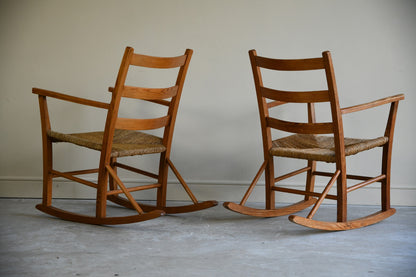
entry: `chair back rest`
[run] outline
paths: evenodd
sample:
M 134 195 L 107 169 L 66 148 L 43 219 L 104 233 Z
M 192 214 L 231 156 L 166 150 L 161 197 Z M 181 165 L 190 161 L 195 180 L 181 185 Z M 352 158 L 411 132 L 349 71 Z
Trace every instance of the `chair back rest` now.
M 269 149 L 272 142 L 270 128 L 292 133 L 305 134 L 334 134 L 336 144 L 336 148 L 340 149 L 341 139 L 343 140 L 342 119 L 339 104 L 335 79 L 330 52 L 328 51 L 322 53 L 322 57 L 305 59 L 275 59 L 258 56 L 255 50 L 251 50 L 249 53 L 255 84 L 262 128 L 263 137 L 265 148 Z M 263 85 L 261 68 L 278 71 L 298 71 L 325 70 L 327 89 L 314 91 L 294 91 L 280 90 L 269 88 Z M 308 119 L 305 123 L 282 120 L 271 116 L 269 112 L 270 108 L 287 103 L 307 103 L 308 111 Z M 331 122 L 316 122 L 315 113 L 315 103 L 321 103 L 328 102 L 331 108 L 331 114 L 332 118 Z
M 183 55 L 175 57 L 160 57 L 148 56 L 134 53 L 134 49 L 127 46 L 122 60 L 114 88 L 110 87 L 109 90 L 112 94 L 112 99 L 106 122 L 105 138 L 110 138 L 108 141 L 103 140 L 103 145 L 107 145 L 111 150 L 111 139 L 113 137 L 115 129 L 136 130 L 148 130 L 164 128 L 163 142 L 166 147 L 170 148 L 171 141 L 179 103 L 187 71 L 193 51 L 188 48 Z M 126 85 L 126 77 L 131 67 L 144 67 L 158 69 L 164 69 L 179 68 L 175 84 L 166 88 L 149 88 Z M 130 98 L 148 101 L 164 106 L 169 107 L 167 112 L 163 117 L 142 119 L 140 118 L 123 118 L 118 116 L 120 104 L 122 98 Z

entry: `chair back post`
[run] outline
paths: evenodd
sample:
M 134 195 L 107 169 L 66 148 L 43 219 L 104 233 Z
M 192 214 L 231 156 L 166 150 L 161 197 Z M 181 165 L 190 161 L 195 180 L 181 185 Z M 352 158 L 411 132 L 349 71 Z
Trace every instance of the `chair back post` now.
M 390 109 L 388 118 L 385 130 L 384 136 L 388 137 L 388 143 L 383 146 L 383 153 L 382 166 L 381 170 L 384 175 L 389 176 L 384 180 L 382 182 L 381 205 L 384 212 L 391 208 L 390 203 L 390 185 L 391 165 L 391 160 L 393 143 L 393 139 L 396 117 L 398 109 L 399 101 L 395 101 L 390 104 Z
M 307 166 L 311 169 L 307 171 L 306 182 L 306 186 L 305 190 L 309 192 L 313 192 L 314 191 L 315 181 L 315 175 L 313 174 L 316 170 L 316 161 L 310 160 L 308 160 Z M 307 103 L 308 121 L 308 123 L 316 123 L 315 103 L 314 105 L 313 101 L 312 103 Z M 307 201 L 313 199 L 313 197 L 311 196 L 305 195 L 305 196 L 304 200 Z
M 42 196 L 43 201 L 43 205 L 50 206 L 52 203 L 52 178 L 50 177 L 50 173 L 52 169 L 52 157 L 53 159 L 52 150 L 52 144 L 51 140 L 47 134 L 49 130 L 50 132 L 51 127 L 47 102 L 46 96 L 38 95 L 39 106 L 40 110 L 41 125 L 42 135 L 42 144 L 43 166 L 43 198 Z
M 121 99 L 121 92 L 124 86 L 130 62 L 133 52 L 133 48 L 129 47 L 126 47 L 117 77 L 109 109 L 107 115 L 103 139 L 100 160 L 98 176 L 97 203 L 96 217 L 105 217 L 105 204 L 107 196 L 106 193 L 108 174 L 106 168 L 106 166 L 110 164 L 111 152 L 112 147 L 116 121 L 118 114 L 119 107 Z
M 120 67 L 113 92 L 109 110 L 107 114 L 106 124 L 104 133 L 102 153 L 102 158 L 105 162 L 107 165 L 110 159 L 112 144 L 115 128 L 116 120 L 117 120 L 120 103 L 124 86 L 130 64 L 130 61 L 134 51 L 132 47 L 126 47 Z
M 247 190 L 240 203 L 225 202 L 223 207 L 242 214 L 261 217 L 276 217 L 295 213 L 314 205 L 307 217 L 295 215 L 289 216 L 289 220 L 300 225 L 316 229 L 332 231 L 355 229 L 377 223 L 395 214 L 395 209 L 390 207 L 390 179 L 391 153 L 393 134 L 398 105 L 398 101 L 403 100 L 405 95 L 401 94 L 341 109 L 339 103 L 337 88 L 331 55 L 329 51 L 322 52 L 321 57 L 297 59 L 280 59 L 257 56 L 256 51 L 252 49 L 249 53 L 254 78 L 262 130 L 264 155 L 265 159 Z M 342 114 L 364 110 L 391 103 L 390 112 L 387 123 L 384 136 L 371 139 L 349 138 L 344 137 Z M 261 76 L 262 69 L 277 71 L 304 71 L 319 70 L 326 75 L 327 89 L 321 90 L 298 90 L 273 88 L 263 84 Z M 348 193 L 376 182 L 381 182 L 381 211 L 356 219 L 347 219 L 347 193 Z M 347 175 L 346 168 L 346 156 L 354 155 L 377 147 L 383 147 L 382 171 L 380 175 L 373 177 L 358 175 Z M 307 104 L 307 123 L 303 120 L 283 119 L 285 114 L 269 113 L 268 109 L 285 104 Z M 249 207 L 244 205 L 264 171 L 266 176 L 266 209 L 261 209 Z M 279 157 L 306 160 L 307 166 L 279 176 L 274 176 L 274 170 L 271 166 L 275 157 Z M 321 221 L 312 219 L 318 209 L 325 199 L 337 200 L 337 217 L 336 222 Z M 276 208 L 274 204 L 274 192 L 281 192 L 304 195 L 304 200 L 288 206 Z M 280 182 L 306 172 L 305 190 L 288 188 Z M 315 103 L 324 103 L 330 106 L 331 118 L 325 121 L 317 120 L 315 112 Z M 315 176 L 332 177 L 320 194 L 314 190 Z M 336 168 L 335 172 L 316 170 L 316 162 L 335 163 Z M 270 136 L 271 128 L 291 134 L 287 135 L 278 135 L 277 139 Z M 347 187 L 347 179 L 361 180 L 361 182 Z M 337 190 L 335 194 L 328 194 L 336 182 Z M 290 109 L 294 114 L 298 111 L 297 107 Z
M 340 172 L 337 182 L 337 221 L 341 222 L 347 220 L 347 200 L 346 183 L 347 177 L 346 170 L 345 147 L 343 126 L 341 110 L 340 109 L 339 101 L 332 59 L 331 55 L 329 51 L 322 52 L 325 66 L 325 70 L 329 94 L 330 100 L 331 112 L 334 131 L 334 141 L 336 157 L 336 167 Z
M 173 134 L 176 121 L 176 118 L 183 87 L 190 62 L 193 52 L 194 51 L 190 49 L 186 49 L 185 54 L 186 58 L 184 64 L 180 67 L 176 81 L 176 86 L 178 87 L 176 95 L 171 99 L 168 110 L 169 122 L 165 127 L 163 135 L 163 144 L 166 148 L 165 152 L 161 153 L 159 164 L 158 183 L 162 184 L 161 188 L 158 189 L 157 194 L 157 206 L 160 208 L 165 208 L 166 204 L 166 196 L 168 172 L 168 161 L 170 158 L 171 147 L 173 138 Z
M 256 50 L 250 50 L 249 53 L 250 60 L 253 74 L 256 92 L 257 100 L 260 115 L 260 119 L 262 134 L 265 159 L 269 158 L 268 152 L 271 146 L 272 146 L 271 129 L 267 124 L 266 119 L 269 115 L 269 111 L 266 100 L 262 95 L 260 88 L 263 86 L 263 82 L 260 69 L 257 65 L 256 60 L 257 55 Z
M 274 161 L 269 152 L 269 150 L 272 146 L 272 142 L 271 127 L 267 123 L 267 119 L 269 116 L 269 109 L 266 100 L 263 96 L 261 92 L 261 87 L 263 86 L 263 82 L 260 69 L 257 64 L 256 60 L 257 54 L 255 49 L 249 51 L 249 55 L 252 69 L 256 92 L 258 106 L 260 117 L 261 128 L 263 144 L 263 148 L 264 160 L 267 161 L 267 165 L 265 168 L 265 177 L 266 189 L 265 204 L 267 209 L 275 209 L 275 194 L 272 190 L 272 186 L 274 185 Z
M 165 128 L 163 136 L 163 143 L 167 149 L 166 152 L 167 158 L 169 158 L 170 154 L 171 147 L 173 135 L 179 104 L 181 97 L 182 91 L 186 77 L 187 71 L 192 57 L 193 51 L 192 49 L 186 49 L 185 53 L 186 57 L 185 63 L 180 67 L 176 81 L 175 85 L 178 87 L 176 95 L 173 97 L 169 106 L 168 115 L 170 119 L 169 124 Z

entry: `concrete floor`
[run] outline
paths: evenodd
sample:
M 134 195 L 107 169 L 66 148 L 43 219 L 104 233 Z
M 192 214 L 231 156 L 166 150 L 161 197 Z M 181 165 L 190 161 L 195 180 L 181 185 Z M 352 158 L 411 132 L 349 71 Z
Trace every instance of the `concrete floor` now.
M 81 224 L 60 220 L 41 213 L 33 207 L 40 201 L 36 199 L 0 199 L 1 240 L 0 261 L 0 276 L 152 276 L 335 276 L 416 276 L 416 207 L 397 207 L 397 214 L 381 223 L 364 228 L 342 232 L 323 232 L 302 227 L 288 221 L 287 217 L 263 219 L 236 214 L 225 209 L 220 205 L 207 210 L 185 214 L 166 216 L 149 221 L 112 227 Z M 90 210 L 92 202 L 87 200 L 58 200 L 57 204 L 67 208 Z M 359 217 L 378 208 L 367 206 L 354 206 L 349 209 L 350 217 Z M 332 220 L 335 213 L 334 207 L 327 205 L 320 208 L 319 215 Z M 114 208 L 117 213 L 122 209 Z

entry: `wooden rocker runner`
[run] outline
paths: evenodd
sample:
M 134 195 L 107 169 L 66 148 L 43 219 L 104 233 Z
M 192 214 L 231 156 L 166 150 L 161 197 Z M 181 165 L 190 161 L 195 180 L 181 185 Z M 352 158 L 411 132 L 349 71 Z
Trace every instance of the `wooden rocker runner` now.
M 371 102 L 346 108 L 340 108 L 339 104 L 334 72 L 330 52 L 323 52 L 320 58 L 290 60 L 274 59 L 258 56 L 255 50 L 250 50 L 249 54 L 253 72 L 261 123 L 264 155 L 264 161 L 240 203 L 225 202 L 224 206 L 233 211 L 244 214 L 261 217 L 271 217 L 289 215 L 313 206 L 307 217 L 292 215 L 288 217 L 290 221 L 307 227 L 324 230 L 345 230 L 358 228 L 373 224 L 391 216 L 396 210 L 390 207 L 390 170 L 394 128 L 399 101 L 405 99 L 403 94 L 396 95 Z M 385 130 L 384 136 L 371 139 L 344 138 L 342 115 L 390 103 L 390 110 Z M 276 71 L 293 71 L 324 70 L 326 77 L 327 89 L 314 91 L 290 91 L 273 89 L 263 85 L 261 68 Z M 347 220 L 347 193 L 348 193 L 376 182 L 381 182 L 381 211 L 362 218 L 351 220 Z M 382 147 L 383 151 L 382 157 L 381 174 L 375 177 L 360 176 L 347 174 L 346 157 L 377 147 Z M 268 113 L 271 108 L 290 103 L 294 105 L 307 105 L 308 121 L 303 123 L 279 119 Z M 307 160 L 307 166 L 275 178 L 274 156 Z M 265 209 L 257 209 L 245 206 L 247 200 L 263 172 L 265 172 L 265 182 L 266 198 Z M 332 199 L 337 201 L 337 222 L 318 221 L 313 218 L 324 199 Z M 303 200 L 287 207 L 275 208 L 275 191 L 303 195 Z M 306 184 L 304 190 L 290 188 L 278 186 L 278 182 L 302 173 L 306 173 Z M 325 103 L 329 103 L 331 118 L 328 122 L 318 122 L 315 115 L 315 103 Z M 331 178 L 322 192 L 314 192 L 315 176 L 323 176 Z M 324 172 L 316 170 L 317 161 L 322 162 L 335 163 L 335 172 Z M 292 133 L 292 135 L 273 140 L 271 129 Z M 358 184 L 347 186 L 347 179 L 360 180 Z M 330 194 L 331 187 L 336 183 L 336 194 Z M 291 111 L 297 110 L 295 106 Z
M 33 88 L 33 93 L 38 95 L 40 108 L 43 146 L 43 202 L 35 207 L 48 214 L 67 220 L 85 223 L 106 225 L 132 223 L 156 218 L 166 213 L 181 213 L 195 211 L 218 205 L 216 201 L 199 202 L 189 188 L 170 159 L 171 146 L 176 117 L 186 74 L 193 51 L 189 49 L 183 55 L 176 57 L 155 57 L 135 54 L 133 48 L 127 47 L 123 57 L 114 88 L 109 88 L 112 98 L 110 103 L 106 103 L 84 99 L 42 89 Z M 107 116 L 104 131 L 81 133 L 66 134 L 58 132 L 52 130 L 47 105 L 47 97 L 53 98 L 107 110 Z M 62 177 L 96 189 L 96 215 L 92 216 L 74 213 L 54 207 L 52 203 L 52 180 L 56 177 Z M 59 142 L 65 142 L 95 150 L 100 151 L 99 168 L 67 172 L 63 172 L 53 169 L 52 162 L 52 145 Z M 126 78 L 131 66 L 145 67 L 157 69 L 178 68 L 178 74 L 174 85 L 167 88 L 149 88 L 130 86 L 125 85 Z M 123 118 L 118 116 L 120 104 L 122 98 L 138 99 L 152 102 L 159 106 L 166 106 L 163 116 L 149 119 Z M 184 206 L 166 207 L 166 200 L 168 171 L 170 167 L 193 202 L 192 204 Z M 159 170 L 157 174 L 130 166 L 117 160 L 123 157 L 150 154 L 160 154 Z M 155 179 L 155 183 L 131 187 L 126 187 L 117 174 L 118 168 L 137 173 Z M 136 202 L 131 192 L 157 188 L 157 196 L 156 205 L 146 205 Z M 107 200 L 136 211 L 136 215 L 109 217 L 106 212 Z M 97 183 L 76 176 L 91 173 L 98 173 Z M 142 131 L 164 128 L 162 138 Z

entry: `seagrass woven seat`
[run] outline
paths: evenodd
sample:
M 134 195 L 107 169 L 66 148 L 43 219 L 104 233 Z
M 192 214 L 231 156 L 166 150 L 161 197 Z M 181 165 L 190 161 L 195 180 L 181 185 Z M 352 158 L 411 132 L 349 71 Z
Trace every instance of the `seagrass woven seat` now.
M 307 217 L 291 215 L 289 220 L 300 225 L 323 230 L 344 230 L 358 228 L 376 223 L 394 214 L 396 209 L 390 207 L 390 193 L 391 157 L 395 122 L 399 101 L 404 99 L 405 95 L 401 94 L 346 108 L 340 108 L 331 55 L 328 51 L 322 53 L 322 57 L 303 59 L 276 59 L 258 56 L 255 50 L 250 50 L 249 54 L 257 97 L 262 133 L 264 161 L 239 204 L 225 201 L 224 206 L 233 211 L 244 214 L 261 217 L 271 217 L 289 215 L 313 206 Z M 379 106 L 390 103 L 390 109 L 385 129 L 383 135 L 372 139 L 350 138 L 344 136 L 343 121 L 343 115 Z M 320 70 L 326 78 L 327 89 L 303 91 L 282 90 L 263 83 L 262 73 L 266 69 L 277 75 L 281 71 L 305 71 Z M 347 219 L 347 193 L 377 182 L 381 184 L 381 210 L 365 217 L 351 220 Z M 377 176 L 367 176 L 347 174 L 347 157 L 378 147 L 382 148 L 381 174 Z M 275 176 L 274 158 L 281 158 L 306 159 L 307 166 L 279 176 Z M 253 208 L 245 205 L 247 201 L 263 172 L 265 173 L 265 209 Z M 337 200 L 337 222 L 321 221 L 312 219 L 325 199 Z M 276 192 L 295 194 L 303 196 L 303 200 L 288 206 L 276 208 L 275 197 Z M 284 107 L 287 103 L 295 106 L 288 114 L 296 116 L 300 108 L 307 109 L 307 116 L 303 122 L 287 120 L 282 120 L 283 114 L 278 113 L 280 107 Z M 306 182 L 304 190 L 281 185 L 281 181 L 306 172 Z M 315 103 L 323 103 L 330 111 L 330 119 L 318 121 L 315 112 Z M 321 192 L 315 190 L 315 176 L 331 178 Z M 317 171 L 317 162 L 325 162 L 335 164 L 335 172 Z M 351 179 L 359 183 L 351 185 L 346 182 Z M 337 184 L 335 194 L 330 191 L 335 183 Z M 272 114 L 269 109 L 277 109 Z M 279 138 L 275 138 L 274 134 L 279 134 Z M 273 129 L 280 131 L 271 133 Z
M 175 122 L 185 78 L 193 51 L 188 48 L 183 55 L 172 57 L 155 57 L 134 53 L 134 48 L 126 47 L 116 81 L 115 86 L 108 89 L 112 96 L 110 103 L 99 102 L 52 91 L 37 88 L 33 88 L 32 92 L 38 95 L 41 119 L 43 156 L 43 190 L 42 203 L 35 207 L 50 215 L 64 219 L 83 223 L 108 225 L 132 223 L 156 218 L 167 213 L 180 213 L 196 211 L 217 205 L 216 201 L 198 201 L 183 178 L 173 164 L 170 157 Z M 108 110 L 104 130 L 100 131 L 67 134 L 55 131 L 51 126 L 48 109 L 47 98 L 52 98 L 96 108 Z M 56 207 L 52 200 L 52 187 L 53 178 L 61 177 L 87 186 L 96 189 L 95 216 L 73 212 Z M 53 168 L 53 146 L 57 143 L 68 143 L 101 152 L 97 168 L 63 172 Z M 126 85 L 127 75 L 132 67 L 140 67 L 156 69 L 170 69 L 177 70 L 177 77 L 173 86 L 165 88 L 151 88 Z M 171 169 L 193 203 L 180 206 L 167 206 L 167 184 L 169 169 Z M 119 112 L 122 108 L 120 104 L 122 99 L 137 104 L 156 106 L 155 113 L 159 113 L 160 117 L 149 118 L 143 114 L 130 118 L 119 117 Z M 120 160 L 128 156 L 141 156 L 149 154 L 159 154 L 159 167 L 153 172 L 141 169 Z M 154 180 L 146 184 L 139 183 L 128 187 L 119 175 L 119 169 L 130 171 Z M 132 193 L 156 188 L 156 203 L 152 205 L 137 202 Z M 107 212 L 107 204 L 108 200 L 129 209 L 135 210 L 135 214 L 111 216 Z M 97 181 L 95 182 L 77 176 L 91 173 L 97 173 Z M 160 129 L 164 132 L 161 137 L 153 135 L 146 131 Z
M 270 152 L 271 155 L 285 157 L 319 161 L 330 162 L 336 162 L 336 156 L 334 138 L 329 136 L 322 136 L 307 134 L 297 134 L 289 136 L 283 138 L 274 140 L 271 147 Z M 384 145 L 388 142 L 388 137 L 380 137 L 373 139 L 344 138 L 345 148 L 345 156 L 355 155 L 360 152 Z
M 120 157 L 150 154 L 161 153 L 167 150 L 163 143 L 162 138 L 149 134 L 132 130 L 124 130 L 116 129 L 114 133 L 113 142 L 111 152 L 111 157 Z M 102 145 L 104 132 L 91 132 L 67 134 L 51 131 L 48 132 L 48 136 L 55 142 L 66 142 L 75 144 L 81 146 L 100 151 L 102 150 Z

